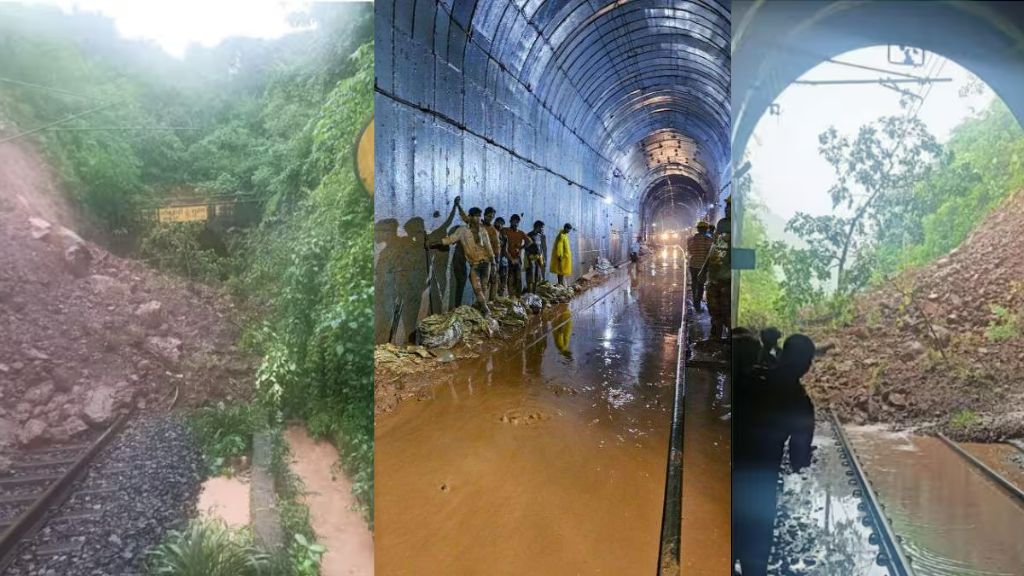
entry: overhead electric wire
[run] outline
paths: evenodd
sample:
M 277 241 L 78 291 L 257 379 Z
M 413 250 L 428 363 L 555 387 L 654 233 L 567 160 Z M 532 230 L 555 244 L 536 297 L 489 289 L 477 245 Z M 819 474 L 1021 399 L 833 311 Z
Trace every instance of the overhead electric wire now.
M 4 77 L 0 77 L 0 82 L 4 82 L 30 88 L 47 91 L 60 94 L 85 99 L 95 100 L 99 99 L 98 97 L 81 94 L 48 86 L 31 83 Z
M 8 142 L 33 134 L 44 131 L 54 126 L 91 114 L 119 103 L 124 99 L 118 99 L 66 117 L 27 131 L 6 138 L 0 139 L 0 144 Z

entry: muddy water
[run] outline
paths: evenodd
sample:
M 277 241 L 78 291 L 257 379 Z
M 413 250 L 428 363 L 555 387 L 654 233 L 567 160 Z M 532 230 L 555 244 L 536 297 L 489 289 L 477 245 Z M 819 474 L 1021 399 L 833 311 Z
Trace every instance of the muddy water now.
M 961 443 L 960 446 L 972 455 L 980 460 L 990 468 L 1020 489 L 1024 491 L 1024 452 L 1012 445 L 999 443 Z
M 883 504 L 897 534 L 903 537 L 904 548 L 919 574 L 951 575 L 1020 575 L 1024 563 L 1024 507 L 1016 504 L 995 485 L 970 466 L 957 454 L 936 438 L 886 432 L 871 428 L 850 428 L 848 433 L 866 473 Z
M 237 528 L 247 526 L 250 521 L 250 487 L 248 479 L 238 478 L 230 478 L 218 476 L 207 479 L 202 485 L 196 509 L 205 516 L 222 520 L 229 526 Z
M 404 403 L 395 413 L 377 419 L 375 441 L 377 574 L 651 574 L 656 572 L 671 402 L 676 374 L 677 336 L 683 298 L 684 272 L 682 260 L 645 263 L 640 270 L 622 271 L 573 302 L 565 313 L 547 322 L 548 333 L 503 352 L 460 364 L 456 383 L 436 390 L 431 400 Z

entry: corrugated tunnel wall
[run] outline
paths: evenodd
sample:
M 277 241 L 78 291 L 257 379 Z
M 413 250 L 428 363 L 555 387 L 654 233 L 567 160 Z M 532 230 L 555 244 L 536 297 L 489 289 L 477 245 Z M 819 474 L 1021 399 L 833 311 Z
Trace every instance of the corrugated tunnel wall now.
M 632 1 L 383 0 L 375 9 L 376 127 L 375 255 L 377 342 L 385 342 L 394 323 L 397 342 L 404 342 L 424 314 L 446 310 L 454 301 L 448 254 L 423 250 L 424 233 L 433 241 L 459 221 L 445 222 L 455 196 L 463 196 L 463 206 L 495 207 L 500 217 L 522 212 L 524 229 L 537 219 L 545 221 L 549 251 L 558 229 L 566 222 L 573 223 L 574 276 L 586 272 L 599 256 L 617 263 L 626 259 L 630 237 L 638 233 L 645 193 L 675 174 L 694 184 L 670 193 L 702 195 L 697 204 L 717 202 L 728 167 L 729 10 L 718 2 Z M 472 303 L 472 292 L 467 282 L 462 303 Z M 429 265 L 434 275 L 428 290 Z

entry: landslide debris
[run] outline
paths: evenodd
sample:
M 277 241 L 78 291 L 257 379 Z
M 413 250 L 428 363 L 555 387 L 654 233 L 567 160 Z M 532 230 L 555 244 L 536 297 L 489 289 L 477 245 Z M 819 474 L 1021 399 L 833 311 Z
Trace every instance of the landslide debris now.
M 0 449 L 67 439 L 89 428 L 102 426 L 127 409 L 166 411 L 176 395 L 179 405 L 197 405 L 206 399 L 244 396 L 251 363 L 234 346 L 238 334 L 229 319 L 234 313 L 233 303 L 217 290 L 158 273 L 137 261 L 119 257 L 74 232 L 74 214 L 47 167 L 28 145 L 0 144 L 0 385 Z
M 805 382 L 819 405 L 832 404 L 843 419 L 857 423 L 889 423 L 931 426 L 962 440 L 992 441 L 1024 435 L 1024 303 L 1024 192 L 1013 193 L 982 222 L 959 247 L 930 264 L 907 272 L 855 298 L 853 318 L 845 327 L 808 330 L 819 344 L 836 346 L 818 360 Z

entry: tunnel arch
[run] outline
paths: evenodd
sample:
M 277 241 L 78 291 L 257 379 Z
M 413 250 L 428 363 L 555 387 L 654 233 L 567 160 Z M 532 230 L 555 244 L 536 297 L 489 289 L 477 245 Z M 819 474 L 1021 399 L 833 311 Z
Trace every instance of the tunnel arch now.
M 423 286 L 427 267 L 397 255 L 410 237 L 437 233 L 455 196 L 464 196 L 468 205 L 494 206 L 500 216 L 521 212 L 524 221 L 544 220 L 551 238 L 564 221 L 575 224 L 574 272 L 584 273 L 598 256 L 618 263 L 627 259 L 628 239 L 638 234 L 644 206 L 656 209 L 662 203 L 718 204 L 726 190 L 731 168 L 730 132 L 730 9 L 726 0 L 379 0 L 375 10 L 376 168 L 375 220 L 379 223 L 375 267 L 379 292 L 377 318 L 392 318 L 393 303 L 404 291 L 388 285 Z M 417 314 L 405 303 L 402 323 L 413 325 Z

